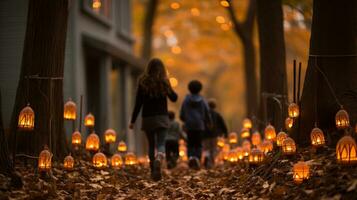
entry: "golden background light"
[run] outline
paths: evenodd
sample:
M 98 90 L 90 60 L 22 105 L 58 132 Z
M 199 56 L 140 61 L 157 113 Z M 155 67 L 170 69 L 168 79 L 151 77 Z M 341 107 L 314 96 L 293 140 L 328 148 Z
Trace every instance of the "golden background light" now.
M 342 109 L 341 109 L 336 113 L 335 117 L 336 125 L 337 129 L 344 129 L 348 128 L 350 124 L 349 120 L 349 116 L 346 110 Z
M 321 129 L 320 129 L 316 127 L 314 128 L 313 128 L 310 134 L 311 144 L 316 147 L 323 146 L 325 144 L 325 140 L 324 135 Z
M 43 172 L 47 172 L 50 171 L 52 164 L 52 155 L 50 151 L 49 151 L 47 146 L 45 146 L 44 150 L 41 151 L 39 155 L 38 162 L 38 170 Z
M 283 141 L 282 146 L 282 151 L 284 155 L 291 155 L 296 153 L 296 146 L 295 142 L 292 138 L 288 137 Z
M 337 161 L 341 164 L 349 165 L 350 164 L 356 164 L 357 162 L 357 146 L 355 140 L 350 136 L 343 136 L 338 142 L 336 148 L 336 153 Z
M 101 0 L 93 0 L 92 7 L 94 10 L 99 10 L 101 7 Z
M 115 130 L 111 129 L 107 129 L 104 134 L 105 143 L 110 144 L 115 142 L 116 140 L 116 134 Z
M 171 77 L 170 79 L 169 77 L 169 81 L 172 87 L 174 88 L 178 86 L 178 81 L 175 77 Z
M 176 10 L 180 8 L 182 6 L 177 2 L 172 2 L 170 5 L 170 7 L 174 10 Z
M 229 7 L 230 6 L 229 2 L 225 0 L 221 0 L 220 3 L 221 6 L 225 7 Z
M 98 151 L 99 149 L 100 144 L 100 140 L 97 134 L 93 132 L 87 137 L 86 143 L 86 147 L 85 145 L 87 151 L 94 152 Z
M 216 22 L 221 24 L 225 23 L 225 18 L 222 16 L 216 16 Z
M 172 46 L 171 48 L 171 52 L 174 54 L 180 54 L 182 51 L 181 47 L 177 46 Z
M 84 124 L 86 127 L 93 128 L 95 124 L 95 118 L 93 114 L 89 113 L 85 116 L 84 123 Z
M 125 142 L 124 141 L 120 141 L 118 144 L 118 148 L 117 149 L 118 151 L 123 153 L 127 151 L 127 146 Z
M 70 98 L 64 105 L 64 119 L 67 120 L 75 120 L 76 118 L 76 112 L 77 110 L 76 105 Z
M 97 153 L 93 156 L 92 163 L 93 161 L 93 166 L 97 169 L 103 169 L 107 167 L 107 158 L 103 153 L 99 152 Z
M 114 154 L 111 158 L 111 160 L 110 164 L 111 162 L 111 167 L 115 169 L 118 169 L 122 167 L 123 163 L 122 156 L 121 158 L 120 154 Z
M 295 183 L 299 184 L 303 182 L 304 180 L 308 179 L 310 175 L 310 171 L 309 167 L 305 162 L 301 161 L 297 162 L 299 163 L 294 164 L 293 169 L 293 179 Z
M 299 111 L 299 106 L 295 103 L 291 103 L 288 107 L 288 114 L 290 118 L 296 118 L 298 117 L 300 112 Z
M 34 129 L 35 115 L 34 111 L 33 110 L 28 103 L 27 106 L 23 108 L 20 112 L 18 120 L 18 126 L 19 130 L 27 131 L 31 131 Z
M 190 10 L 192 15 L 195 16 L 200 16 L 200 10 L 197 8 L 191 8 L 191 10 Z
M 64 169 L 68 170 L 72 170 L 74 167 L 74 159 L 71 155 L 70 153 L 69 155 L 64 158 L 64 164 L 63 162 Z
M 277 136 L 276 142 L 277 144 L 277 146 L 282 146 L 283 142 L 288 136 L 285 132 L 279 132 Z

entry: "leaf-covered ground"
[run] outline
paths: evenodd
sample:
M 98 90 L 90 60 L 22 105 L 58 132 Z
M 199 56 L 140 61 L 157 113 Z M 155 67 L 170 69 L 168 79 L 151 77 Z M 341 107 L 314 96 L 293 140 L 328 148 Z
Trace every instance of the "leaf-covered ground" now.
M 334 151 L 326 148 L 317 154 L 310 149 L 303 149 L 298 155 L 291 157 L 281 156 L 279 152 L 272 152 L 267 158 L 265 164 L 255 168 L 250 167 L 246 164 L 226 163 L 209 170 L 203 170 L 196 171 L 188 169 L 186 163 L 181 163 L 173 170 L 164 170 L 164 176 L 162 181 L 156 182 L 151 181 L 148 168 L 144 166 L 131 167 L 117 171 L 111 169 L 103 170 L 94 170 L 90 163 L 82 160 L 76 164 L 76 168 L 72 172 L 63 171 L 60 164 L 52 169 L 52 178 L 41 179 L 34 171 L 32 166 L 23 166 L 17 167 L 24 180 L 24 186 L 21 190 L 9 187 L 9 181 L 5 176 L 0 176 L 0 199 L 357 199 L 357 167 L 340 166 L 336 163 Z M 302 159 L 309 163 L 312 175 L 310 179 L 299 185 L 295 184 L 292 180 L 292 164 Z

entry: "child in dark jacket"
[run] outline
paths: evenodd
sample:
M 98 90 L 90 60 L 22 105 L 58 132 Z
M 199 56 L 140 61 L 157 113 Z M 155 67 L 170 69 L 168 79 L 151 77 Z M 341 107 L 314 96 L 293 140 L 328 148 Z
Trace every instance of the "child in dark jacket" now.
M 167 166 L 170 170 L 176 166 L 177 160 L 179 157 L 179 139 L 180 139 L 184 138 L 179 124 L 175 119 L 175 114 L 173 111 L 169 111 L 168 114 L 170 121 L 170 123 L 168 131 L 166 137 L 166 154 Z
M 210 124 L 209 109 L 207 104 L 203 97 L 199 94 L 202 89 L 202 83 L 196 80 L 194 80 L 189 83 L 188 88 L 190 92 L 185 98 L 182 105 L 180 114 L 180 118 L 184 123 L 184 129 L 187 134 L 187 144 L 188 150 L 189 164 L 190 168 L 196 169 L 200 169 L 200 163 L 199 161 L 201 157 L 202 151 L 202 137 L 207 126 L 207 124 Z

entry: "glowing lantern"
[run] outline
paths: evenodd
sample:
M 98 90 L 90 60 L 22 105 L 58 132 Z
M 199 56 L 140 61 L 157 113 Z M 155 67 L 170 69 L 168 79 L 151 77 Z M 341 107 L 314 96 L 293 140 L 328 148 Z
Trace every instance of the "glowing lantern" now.
M 275 141 L 276 137 L 276 133 L 275 128 L 271 125 L 269 124 L 265 129 L 264 134 L 265 132 L 265 139 L 273 141 Z
M 74 133 L 73 131 L 72 138 L 72 145 L 75 147 L 79 147 L 81 144 L 81 133 L 79 131 L 75 131 Z
M 251 144 L 249 140 L 244 140 L 242 144 L 242 147 L 245 148 L 249 149 L 250 151 L 251 147 Z
M 276 139 L 277 145 L 278 146 L 282 146 L 283 142 L 288 136 L 285 132 L 279 132 L 277 136 L 277 141 Z
M 137 162 L 137 158 L 135 154 L 130 152 L 126 154 L 125 159 L 125 165 L 136 165 L 138 161 Z
M 299 115 L 299 106 L 295 103 L 291 103 L 288 107 L 288 114 L 290 118 L 297 118 Z
M 227 156 L 227 161 L 231 162 L 232 163 L 238 162 L 238 156 L 236 151 L 235 150 L 231 150 L 231 152 L 230 150 Z
M 250 119 L 249 118 L 245 118 L 243 121 L 243 128 L 250 129 L 252 128 L 252 123 Z
M 145 165 L 149 163 L 150 161 L 149 157 L 147 155 L 145 156 L 139 157 L 138 160 L 139 164 Z
M 34 125 L 35 115 L 33 110 L 28 103 L 27 106 L 21 110 L 20 115 L 19 113 L 18 123 L 18 127 L 20 130 L 27 131 L 32 131 L 34 129 Z
M 48 149 L 47 145 L 46 147 L 45 145 L 44 150 L 43 150 L 40 152 L 38 160 L 38 170 L 41 172 L 47 172 L 51 169 L 52 163 L 52 155 Z
M 182 157 L 186 156 L 186 153 L 187 149 L 185 145 L 180 145 L 179 148 L 179 156 Z
M 257 131 L 252 134 L 252 139 L 251 137 L 252 141 L 252 144 L 256 146 L 260 144 L 261 142 L 261 136 L 259 132 Z
M 123 164 L 123 162 L 122 157 L 118 154 L 114 154 L 111 158 L 111 164 L 112 168 L 117 169 L 119 169 Z
M 228 1 L 226 0 L 221 0 L 220 2 L 221 6 L 225 7 L 229 7 L 230 5 Z
M 102 169 L 107 167 L 107 159 L 105 155 L 103 153 L 99 152 L 97 153 L 93 156 L 92 162 L 93 160 L 93 166 L 98 169 Z
M 180 4 L 177 2 L 172 2 L 170 5 L 170 7 L 174 10 L 176 10 L 180 8 Z
M 221 148 L 223 148 L 225 144 L 225 139 L 222 137 L 218 137 L 217 140 L 217 146 Z
M 292 138 L 288 137 L 283 141 L 282 146 L 282 150 L 284 155 L 290 155 L 295 154 L 296 150 L 296 146 L 295 142 Z
M 68 170 L 72 170 L 74 166 L 74 159 L 71 155 L 70 153 L 69 155 L 64 158 L 64 169 Z
M 94 10 L 99 10 L 101 7 L 101 0 L 93 0 L 92 7 Z
M 355 140 L 350 136 L 343 136 L 338 142 L 336 147 L 336 151 L 337 161 L 342 164 L 348 165 L 349 164 L 353 164 L 357 163 L 357 146 Z
M 273 150 L 273 143 L 269 140 L 265 140 L 258 146 L 258 150 L 259 149 L 266 154 L 271 151 Z
M 310 174 L 309 167 L 305 162 L 301 161 L 297 162 L 299 163 L 294 164 L 293 169 L 293 178 L 295 183 L 299 184 L 303 182 L 305 180 L 309 178 Z
M 285 119 L 285 126 L 286 130 L 290 131 L 289 130 L 292 128 L 293 125 L 293 121 L 294 121 L 292 118 L 288 117 Z
M 93 128 L 95 124 L 95 117 L 90 113 L 86 115 L 84 121 L 84 125 L 89 128 Z
M 323 134 L 322 130 L 316 127 L 313 129 L 312 130 L 310 136 L 312 145 L 316 147 L 317 147 L 321 146 L 325 144 L 324 134 Z
M 261 150 L 255 148 L 251 150 L 249 157 L 249 163 L 253 165 L 257 165 L 263 162 L 265 155 Z
M 107 129 L 104 134 L 105 141 L 107 144 L 114 143 L 116 140 L 116 134 L 115 130 L 111 129 Z
M 96 133 L 92 132 L 87 138 L 86 143 L 86 150 L 93 152 L 95 152 L 99 150 L 100 142 L 99 138 Z
M 342 108 L 336 113 L 335 117 L 336 125 L 337 129 L 344 129 L 348 128 L 350 124 L 349 121 L 349 116 L 347 112 L 347 111 Z
M 239 147 L 238 146 L 235 150 L 235 151 L 237 155 L 238 160 L 243 160 L 244 158 L 244 153 L 243 148 Z
M 120 141 L 118 145 L 117 151 L 118 150 L 120 152 L 125 153 L 127 150 L 127 146 L 125 142 L 124 141 Z
M 245 139 L 243 138 L 249 138 L 250 137 L 250 133 L 249 129 L 245 128 L 242 128 L 241 133 L 241 138 Z
M 228 137 L 228 140 L 230 144 L 236 144 L 238 142 L 238 138 L 237 133 L 233 132 L 231 132 Z
M 250 149 L 246 147 L 244 147 L 242 148 L 243 152 L 243 156 L 245 157 L 248 157 L 250 153 Z
M 64 105 L 64 119 L 67 120 L 75 120 L 76 118 L 76 105 L 70 98 Z
M 229 144 L 225 144 L 222 149 L 222 151 L 223 159 L 226 160 L 228 159 L 228 154 L 230 150 L 230 145 Z

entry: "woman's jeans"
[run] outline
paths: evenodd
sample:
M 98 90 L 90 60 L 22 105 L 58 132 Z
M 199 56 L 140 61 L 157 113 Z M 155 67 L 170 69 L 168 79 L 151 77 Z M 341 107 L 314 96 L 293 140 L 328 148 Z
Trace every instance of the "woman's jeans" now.
M 187 133 L 187 139 L 188 155 L 189 159 L 191 157 L 195 157 L 199 160 L 201 159 L 202 149 L 202 139 L 203 131 L 197 130 L 188 130 Z
M 165 140 L 168 128 L 159 128 L 159 129 L 155 129 L 154 131 L 145 132 L 148 140 L 149 149 L 149 153 L 150 165 L 151 169 L 156 157 L 155 154 L 155 150 L 157 151 L 157 155 L 161 155 L 164 156 L 165 154 Z

